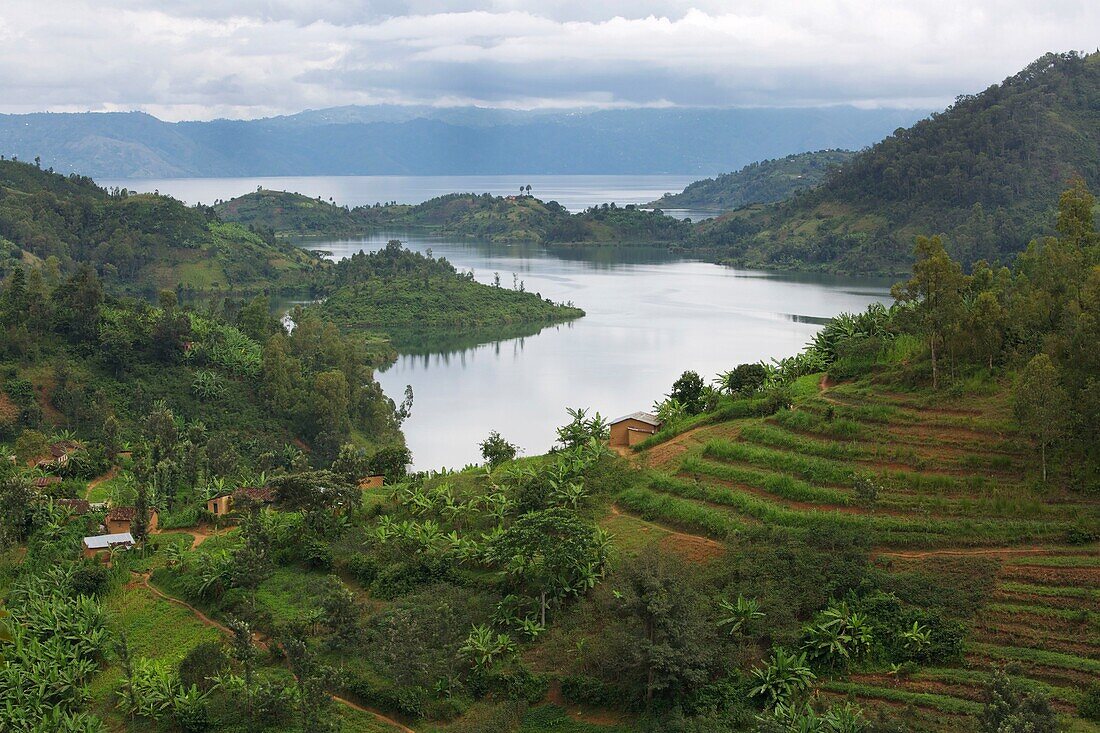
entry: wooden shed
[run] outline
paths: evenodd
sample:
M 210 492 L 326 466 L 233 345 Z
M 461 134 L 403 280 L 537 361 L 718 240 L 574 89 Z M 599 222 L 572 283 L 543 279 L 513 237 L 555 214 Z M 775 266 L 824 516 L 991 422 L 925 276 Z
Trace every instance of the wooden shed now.
M 654 434 L 660 429 L 661 421 L 654 415 L 644 412 L 636 412 L 616 419 L 610 423 L 610 446 L 615 447 L 628 447 L 636 444 Z
M 358 485 L 359 488 L 364 490 L 368 489 L 381 488 L 384 484 L 384 475 L 370 475 L 359 480 Z

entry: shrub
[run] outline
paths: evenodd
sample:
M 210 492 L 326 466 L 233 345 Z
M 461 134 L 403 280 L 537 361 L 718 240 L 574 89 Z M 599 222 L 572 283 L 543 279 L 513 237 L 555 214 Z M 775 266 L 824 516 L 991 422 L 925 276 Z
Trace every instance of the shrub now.
M 572 703 L 605 708 L 620 708 L 631 703 L 636 696 L 621 686 L 587 675 L 579 674 L 565 677 L 561 680 L 561 690 L 563 698 Z
M 1082 692 L 1078 705 L 1077 711 L 1079 716 L 1088 720 L 1096 721 L 1100 721 L 1100 683 L 1094 681 L 1086 690 Z
M 379 570 L 377 561 L 373 556 L 361 553 L 356 553 L 343 558 L 340 563 L 359 583 L 366 587 L 371 585 L 378 575 Z
M 178 674 L 181 685 L 185 688 L 193 686 L 203 691 L 209 691 L 213 686 L 211 679 L 228 669 L 230 665 L 230 659 L 223 644 L 218 641 L 205 641 L 192 648 L 180 662 L 178 668 Z

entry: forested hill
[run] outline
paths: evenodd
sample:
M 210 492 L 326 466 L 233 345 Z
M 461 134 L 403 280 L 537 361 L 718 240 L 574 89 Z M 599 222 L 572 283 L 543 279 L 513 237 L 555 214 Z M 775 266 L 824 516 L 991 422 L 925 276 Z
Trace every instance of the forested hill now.
M 821 150 L 790 155 L 783 158 L 755 162 L 738 171 L 690 183 L 680 194 L 667 193 L 649 205 L 656 207 L 686 207 L 730 211 L 755 203 L 772 203 L 790 198 L 794 193 L 818 185 L 829 170 L 850 160 L 855 153 L 845 150 Z
M 261 190 L 215 205 L 215 211 L 225 220 L 260 229 L 272 228 L 276 234 L 333 234 L 359 232 L 382 226 L 420 227 L 454 235 L 496 242 L 526 241 L 548 243 L 656 243 L 679 242 L 691 235 L 690 226 L 682 221 L 630 205 L 622 207 L 607 203 L 573 215 L 555 201 L 544 202 L 530 195 L 501 197 L 488 194 L 457 193 L 441 196 L 416 205 L 392 204 L 350 208 L 292 193 Z
M 1100 182 L 1100 53 L 1086 55 L 1047 54 L 1016 75 L 976 95 L 959 97 L 946 111 L 893 134 L 852 159 L 818 187 L 788 202 L 737 213 L 703 227 L 696 243 L 726 261 L 765 266 L 804 267 L 851 272 L 904 271 L 915 233 L 944 232 L 949 249 L 966 264 L 979 259 L 1011 260 L 1018 251 L 1019 242 L 1051 230 L 1054 220 L 1051 202 L 1071 178 L 1081 176 L 1094 189 Z
M 300 249 L 264 237 L 237 224 L 222 223 L 209 207 L 189 207 L 174 198 L 152 194 L 129 194 L 126 190 L 109 192 L 83 176 L 63 176 L 24 162 L 0 160 L 0 277 L 19 263 L 46 266 L 60 273 L 73 272 L 81 262 L 93 266 L 110 289 L 152 293 L 164 287 L 196 292 L 217 289 L 235 291 L 256 290 L 296 280 L 312 268 L 312 258 Z

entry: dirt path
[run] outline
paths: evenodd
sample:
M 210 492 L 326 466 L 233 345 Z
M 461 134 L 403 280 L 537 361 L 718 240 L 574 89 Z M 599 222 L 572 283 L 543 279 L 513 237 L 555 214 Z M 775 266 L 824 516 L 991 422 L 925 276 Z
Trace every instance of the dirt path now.
M 205 625 L 217 629 L 227 635 L 232 635 L 232 631 L 223 624 L 211 618 L 192 605 L 182 600 L 167 594 L 157 588 L 150 583 L 150 573 L 134 574 L 141 580 L 137 583 L 164 600 L 188 610 Z M 377 711 L 330 693 L 331 697 L 338 703 L 370 715 L 379 721 L 405 733 L 416 733 L 415 730 Z M 258 634 L 253 634 L 253 641 L 260 647 L 266 650 L 269 644 Z
M 405 733 L 416 733 L 415 730 L 372 709 L 365 707 L 354 702 L 336 695 L 331 695 L 336 702 L 361 712 L 368 714 L 372 716 L 381 722 L 391 726 Z
M 118 466 L 114 466 L 104 474 L 89 481 L 84 497 L 85 500 L 90 500 L 91 492 L 99 485 L 116 477 L 120 470 Z

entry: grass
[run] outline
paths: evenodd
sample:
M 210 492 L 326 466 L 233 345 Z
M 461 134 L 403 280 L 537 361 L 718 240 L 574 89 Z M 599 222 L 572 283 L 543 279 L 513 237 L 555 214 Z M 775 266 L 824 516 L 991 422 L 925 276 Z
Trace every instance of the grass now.
M 1100 567 L 1100 555 L 1090 555 L 1088 556 L 1055 556 L 1021 557 L 1011 558 L 1005 562 L 1010 565 L 1019 565 L 1064 568 L 1085 568 Z
M 316 607 L 317 595 L 326 574 L 319 572 L 307 571 L 299 568 L 278 566 L 272 575 L 261 583 L 256 593 L 257 603 L 271 613 L 272 624 L 276 626 L 298 619 L 304 612 Z
M 966 644 L 966 649 L 983 655 L 1002 660 L 1028 662 L 1054 667 L 1100 675 L 1100 660 L 1090 659 L 1064 653 L 1028 648 L 1003 646 L 977 642 L 970 642 Z
M 689 456 L 681 463 L 681 473 L 698 474 L 743 484 L 789 500 L 846 506 L 853 504 L 852 496 L 839 490 L 816 487 L 804 481 L 784 474 L 766 473 L 732 465 L 716 463 Z
M 1100 600 L 1100 589 L 1079 587 L 1066 587 L 1028 584 L 1012 581 L 1008 581 L 1001 584 L 1001 588 L 1006 591 L 1041 596 L 1058 597 Z
M 644 488 L 632 488 L 621 492 L 616 499 L 617 503 L 649 521 L 658 521 L 691 532 L 699 532 L 714 539 L 724 540 L 734 535 L 744 528 L 744 524 L 728 513 L 691 501 L 660 493 Z
M 880 687 L 866 684 L 840 681 L 827 681 L 821 685 L 822 689 L 836 693 L 878 699 L 933 709 L 946 713 L 960 715 L 976 715 L 982 711 L 982 704 L 971 701 L 939 694 L 913 692 L 900 689 Z
M 822 458 L 804 455 L 800 453 L 780 451 L 744 443 L 718 440 L 711 440 L 704 445 L 703 452 L 704 457 L 730 462 L 740 462 L 790 474 L 819 485 L 850 485 L 854 479 L 855 472 L 850 465 Z
M 560 706 L 553 704 L 545 704 L 528 709 L 524 715 L 518 733 L 542 733 L 546 731 L 557 731 L 561 733 L 628 733 L 637 729 L 633 727 L 619 725 L 602 725 L 578 720 L 570 716 L 566 710 Z
M 218 630 L 205 625 L 187 609 L 159 597 L 146 588 L 138 586 L 116 590 L 105 603 L 110 628 L 115 635 L 125 637 L 133 656 L 154 659 L 162 659 L 173 665 L 178 664 L 189 651 L 200 643 L 221 638 Z M 113 693 L 121 678 L 121 670 L 115 666 L 106 668 L 93 678 L 89 691 L 94 712 L 105 717 L 113 714 Z

